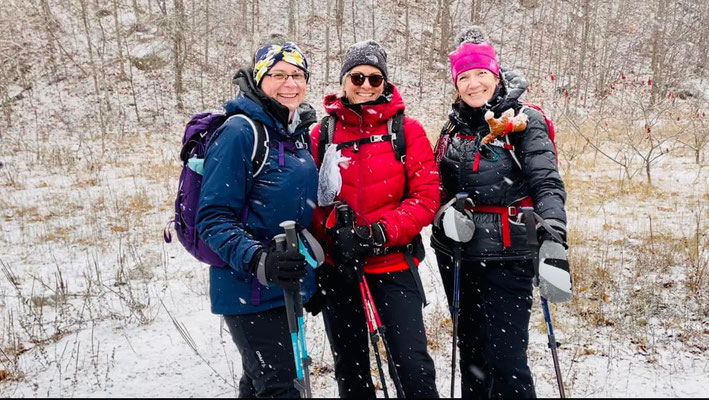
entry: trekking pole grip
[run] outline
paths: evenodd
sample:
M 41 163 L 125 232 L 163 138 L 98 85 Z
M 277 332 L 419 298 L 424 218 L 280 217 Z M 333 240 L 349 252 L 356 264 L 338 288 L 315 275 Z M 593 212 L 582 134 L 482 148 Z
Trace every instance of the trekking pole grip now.
M 454 208 L 460 212 L 463 212 L 465 208 L 465 204 L 469 196 L 469 192 L 460 192 L 455 195 L 455 199 Z
M 287 220 L 280 223 L 279 226 L 283 228 L 285 232 L 286 240 L 286 251 L 289 253 L 298 253 L 298 241 L 295 228 L 296 224 L 294 220 Z
M 276 249 L 280 251 L 285 251 L 286 249 L 286 235 L 284 234 L 279 234 L 274 236 L 274 240 L 276 244 Z

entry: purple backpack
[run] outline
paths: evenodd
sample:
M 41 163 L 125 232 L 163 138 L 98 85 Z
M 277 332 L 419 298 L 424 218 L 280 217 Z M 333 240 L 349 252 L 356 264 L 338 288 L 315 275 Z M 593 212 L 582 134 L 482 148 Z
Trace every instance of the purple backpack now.
M 181 174 L 179 179 L 178 190 L 175 202 L 175 216 L 167 225 L 164 231 L 164 239 L 168 244 L 173 240 L 169 228 L 170 224 L 174 224 L 178 239 L 185 249 L 198 260 L 210 265 L 222 267 L 228 265 L 219 256 L 210 249 L 206 243 L 199 238 L 195 224 L 199 203 L 202 181 L 203 166 L 208 144 L 216 137 L 214 133 L 230 118 L 239 117 L 244 119 L 251 125 L 254 135 L 255 148 L 251 152 L 251 159 L 255 178 L 260 173 L 268 156 L 268 132 L 260 122 L 254 121 L 244 115 L 239 114 L 228 117 L 224 113 L 211 112 L 194 114 L 187 124 L 182 141 L 180 156 L 183 165 Z M 246 216 L 245 212 L 242 216 L 242 223 Z

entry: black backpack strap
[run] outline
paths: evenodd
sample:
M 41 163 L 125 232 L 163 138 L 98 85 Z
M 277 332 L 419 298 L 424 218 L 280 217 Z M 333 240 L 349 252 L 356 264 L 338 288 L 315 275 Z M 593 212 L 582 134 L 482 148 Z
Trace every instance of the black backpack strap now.
M 388 135 L 375 135 L 371 137 L 349 142 L 346 142 L 338 144 L 338 149 L 354 146 L 356 151 L 359 145 L 369 143 L 384 141 L 391 141 L 394 151 L 395 157 L 403 163 L 405 163 L 406 151 L 406 144 L 403 126 L 404 118 L 404 114 L 401 110 L 396 113 L 394 117 L 387 121 Z M 328 145 L 333 142 L 334 133 L 336 121 L 336 117 L 332 115 L 328 115 L 321 120 L 320 127 L 320 133 L 318 151 L 320 161 L 321 163 Z
M 300 140 L 302 143 L 302 148 L 309 150 L 311 153 L 311 141 L 310 132 L 306 129 L 302 135 L 301 136 Z
M 239 117 L 244 119 L 251 125 L 254 136 L 254 147 L 251 156 L 253 177 L 256 177 L 262 170 L 268 157 L 268 149 L 269 135 L 267 130 L 263 123 L 253 120 L 247 116 L 242 114 L 238 114 L 233 117 Z
M 405 164 L 406 152 L 406 143 L 403 126 L 404 118 L 403 110 L 399 110 L 387 123 L 389 135 L 392 135 L 392 144 L 395 156 L 403 164 Z
M 328 144 L 332 143 L 332 137 L 334 133 L 334 127 L 335 123 L 334 119 L 331 115 L 327 115 L 323 117 L 320 123 L 318 146 L 318 150 L 319 162 L 322 163 L 326 148 Z
M 387 141 L 393 143 L 393 139 L 392 135 L 386 134 L 388 135 L 374 135 L 367 137 L 351 141 L 343 142 L 337 144 L 337 149 L 340 150 L 350 147 L 354 147 L 353 152 L 358 152 L 360 146 L 365 144 L 381 142 Z
M 407 245 L 384 247 L 373 247 L 370 253 L 375 256 L 399 252 L 403 253 L 405 259 L 413 275 L 415 284 L 423 302 L 424 307 L 430 303 L 427 300 L 421 279 L 418 266 L 414 260 L 414 256 L 420 262 L 425 258 L 425 250 L 421 235 L 419 234 Z

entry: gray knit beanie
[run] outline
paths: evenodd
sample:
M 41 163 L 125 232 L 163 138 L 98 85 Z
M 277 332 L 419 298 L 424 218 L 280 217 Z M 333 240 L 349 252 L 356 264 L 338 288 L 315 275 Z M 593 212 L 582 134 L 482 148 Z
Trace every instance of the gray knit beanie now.
M 387 59 L 387 55 L 385 50 L 380 44 L 373 40 L 367 40 L 356 43 L 349 47 L 344 57 L 342 68 L 340 74 L 340 83 L 342 83 L 344 77 L 353 67 L 360 65 L 370 65 L 378 68 L 381 72 L 385 80 L 388 80 Z

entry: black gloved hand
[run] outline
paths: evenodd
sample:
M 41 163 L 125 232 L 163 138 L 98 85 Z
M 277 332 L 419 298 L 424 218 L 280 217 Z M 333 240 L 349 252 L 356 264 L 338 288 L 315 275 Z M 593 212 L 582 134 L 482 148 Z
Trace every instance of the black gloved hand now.
M 332 265 L 324 263 L 315 270 L 316 290 L 307 303 L 304 304 L 304 309 L 314 316 L 318 314 L 326 307 L 328 295 L 333 296 L 333 291 L 332 287 L 334 281 L 339 279 Z
M 277 250 L 273 243 L 265 249 L 259 250 L 253 257 L 250 263 L 251 272 L 256 274 L 261 284 L 267 285 L 267 282 L 271 282 L 282 287 L 284 290 L 298 290 L 300 279 L 307 274 L 305 257 L 298 252 L 290 253 L 281 250 Z
M 558 235 L 561 240 L 560 242 L 557 237 L 556 239 L 555 235 L 549 232 L 541 225 L 537 230 L 538 240 L 540 244 L 547 240 L 556 242 L 561 244 L 565 246 L 563 247 L 568 247 L 566 243 L 567 237 L 566 231 L 561 227 L 555 225 L 550 226 L 556 235 Z
M 383 246 L 386 241 L 386 234 L 383 225 L 377 222 L 370 225 L 346 226 L 333 230 L 332 235 L 334 243 L 335 258 L 339 264 L 348 263 L 360 264 L 364 262 L 365 257 L 370 254 L 372 248 Z

